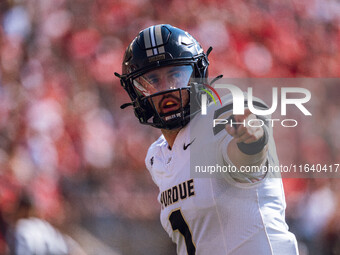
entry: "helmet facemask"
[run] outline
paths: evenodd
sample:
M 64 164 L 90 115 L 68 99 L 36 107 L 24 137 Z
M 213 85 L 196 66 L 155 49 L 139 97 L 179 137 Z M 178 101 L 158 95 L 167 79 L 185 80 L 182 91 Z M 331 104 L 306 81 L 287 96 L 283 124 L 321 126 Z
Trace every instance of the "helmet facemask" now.
M 193 67 L 190 65 L 171 65 L 152 70 L 131 80 L 132 81 L 134 90 L 138 97 L 139 105 L 153 113 L 148 119 L 143 121 L 145 124 L 164 129 L 176 129 L 184 126 L 190 121 L 190 90 L 193 73 Z

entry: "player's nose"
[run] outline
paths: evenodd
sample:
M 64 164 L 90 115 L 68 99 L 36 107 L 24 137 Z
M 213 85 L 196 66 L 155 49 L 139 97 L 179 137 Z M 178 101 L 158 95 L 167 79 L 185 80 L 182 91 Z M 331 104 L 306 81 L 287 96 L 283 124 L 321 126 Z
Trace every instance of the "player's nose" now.
M 171 84 L 166 77 L 162 77 L 159 81 L 158 87 L 159 91 L 166 90 L 170 88 L 171 86 Z

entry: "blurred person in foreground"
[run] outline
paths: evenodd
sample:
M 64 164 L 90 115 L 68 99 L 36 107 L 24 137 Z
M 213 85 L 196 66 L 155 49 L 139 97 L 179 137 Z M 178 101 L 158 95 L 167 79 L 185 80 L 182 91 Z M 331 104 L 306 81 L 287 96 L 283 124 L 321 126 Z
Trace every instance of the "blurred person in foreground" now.
M 285 200 L 281 178 L 269 178 L 269 173 L 263 170 L 262 165 L 277 165 L 278 161 L 271 128 L 267 127 L 255 127 L 236 125 L 216 129 L 212 127 L 213 119 L 222 115 L 238 122 L 252 120 L 256 122 L 257 117 L 246 110 L 244 115 L 232 115 L 232 95 L 223 96 L 223 106 L 209 104 L 206 117 L 200 114 L 200 97 L 211 86 L 204 86 L 207 82 L 210 48 L 205 54 L 199 43 L 185 31 L 168 25 L 156 25 L 145 29 L 131 42 L 126 51 L 123 62 L 123 74 L 116 74 L 133 102 L 122 105 L 122 109 L 132 104 L 135 114 L 141 123 L 161 129 L 162 134 L 157 141 L 152 144 L 148 151 L 145 162 L 154 181 L 160 190 L 158 198 L 161 205 L 161 224 L 177 246 L 177 254 L 201 254 L 232 255 L 261 254 L 289 255 L 298 254 L 296 238 L 288 229 L 285 219 Z M 195 159 L 207 166 L 224 165 L 235 166 L 238 170 L 242 166 L 258 166 L 261 171 L 250 173 L 228 172 L 217 178 L 193 178 L 190 174 L 190 165 Z M 263 102 L 258 100 L 257 105 L 266 108 Z
M 7 238 L 9 249 L 11 255 L 86 255 L 76 242 L 68 236 L 64 235 L 52 225 L 46 221 L 37 217 L 36 216 L 34 202 L 28 194 L 24 193 L 20 196 L 16 210 L 13 216 L 13 223 L 12 229 L 9 230 L 7 234 Z

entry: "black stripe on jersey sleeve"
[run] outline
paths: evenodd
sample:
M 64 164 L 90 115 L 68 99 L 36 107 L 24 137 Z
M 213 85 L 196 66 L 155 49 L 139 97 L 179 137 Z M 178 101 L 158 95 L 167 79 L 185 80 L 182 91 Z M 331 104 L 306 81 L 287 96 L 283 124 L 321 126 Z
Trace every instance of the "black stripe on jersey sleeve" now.
M 220 115 L 233 109 L 233 102 L 222 107 L 215 111 L 214 115 L 214 119 L 217 119 Z M 266 105 L 261 102 L 257 101 L 253 101 L 253 105 L 257 107 L 256 108 L 261 110 L 265 110 L 269 109 L 267 105 Z M 224 125 L 218 125 L 213 128 L 214 135 L 216 135 L 224 129 Z M 257 118 L 262 119 L 265 123 L 268 127 L 269 125 L 268 121 L 266 121 L 264 117 L 265 116 L 257 116 Z M 248 108 L 248 102 L 246 99 L 244 103 L 246 108 L 247 106 Z

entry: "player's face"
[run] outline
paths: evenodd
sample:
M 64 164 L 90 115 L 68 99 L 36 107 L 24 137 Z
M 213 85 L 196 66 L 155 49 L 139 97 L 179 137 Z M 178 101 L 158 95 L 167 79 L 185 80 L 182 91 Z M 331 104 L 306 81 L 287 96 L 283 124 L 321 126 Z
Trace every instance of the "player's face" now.
M 188 66 L 169 66 L 160 68 L 149 72 L 139 77 L 134 80 L 134 85 L 137 91 L 144 96 L 148 96 L 162 91 L 176 89 L 188 86 L 189 81 L 191 77 L 193 71 L 192 67 L 187 65 Z M 174 111 L 178 110 L 181 106 L 181 97 L 182 99 L 183 108 L 189 101 L 189 96 L 187 90 L 178 90 L 161 95 L 152 98 L 154 105 L 156 109 L 159 113 L 164 114 Z

